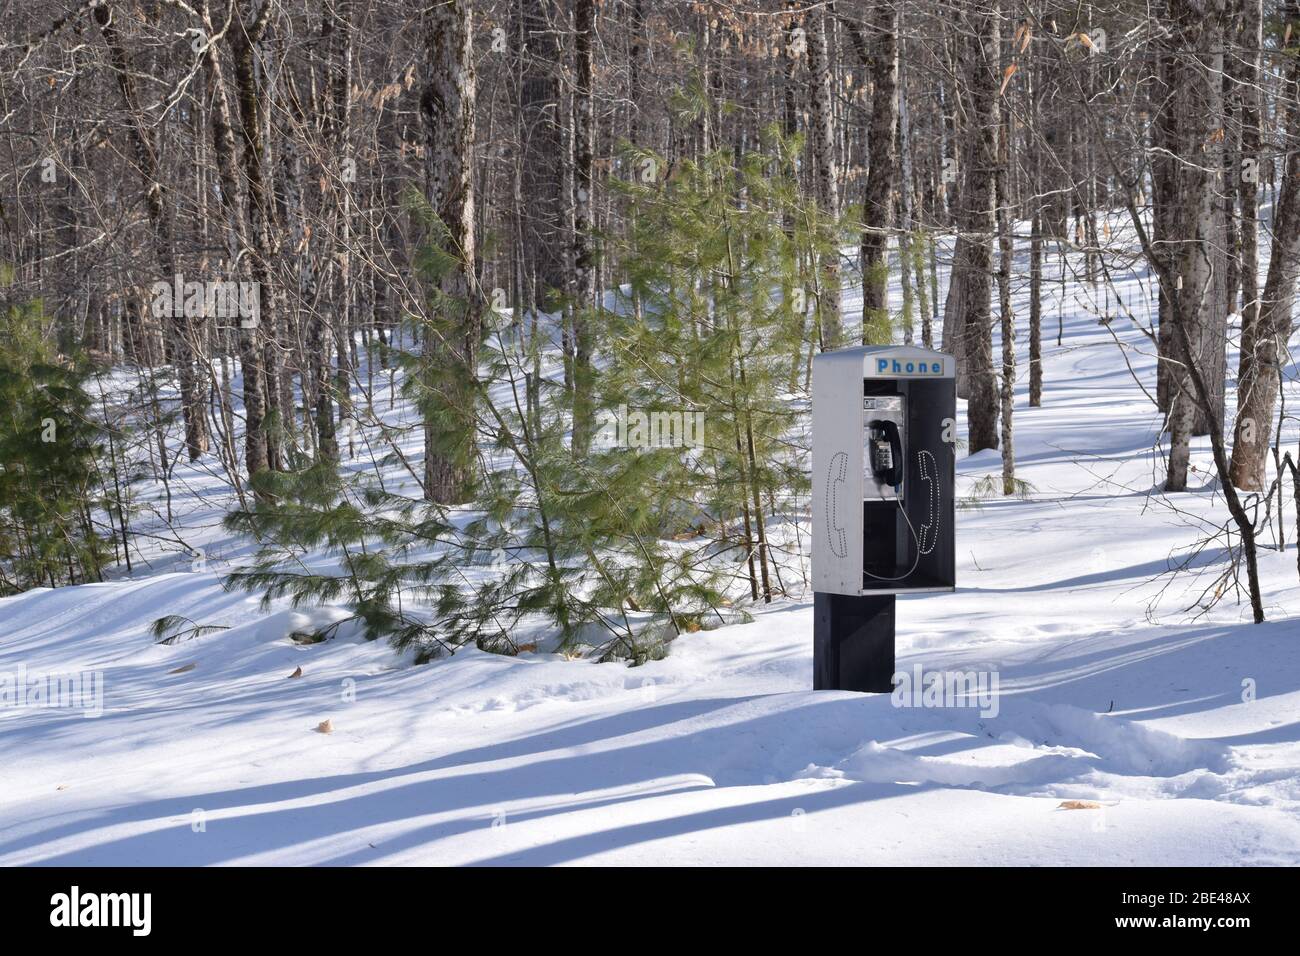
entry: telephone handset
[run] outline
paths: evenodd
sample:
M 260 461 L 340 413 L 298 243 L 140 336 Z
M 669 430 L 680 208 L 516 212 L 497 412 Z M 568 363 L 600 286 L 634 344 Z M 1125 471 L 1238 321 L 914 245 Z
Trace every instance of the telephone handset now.
M 870 436 L 870 462 L 873 473 L 879 481 L 894 488 L 896 493 L 901 488 L 904 470 L 904 459 L 901 438 L 897 423 L 887 419 L 880 419 L 869 422 Z

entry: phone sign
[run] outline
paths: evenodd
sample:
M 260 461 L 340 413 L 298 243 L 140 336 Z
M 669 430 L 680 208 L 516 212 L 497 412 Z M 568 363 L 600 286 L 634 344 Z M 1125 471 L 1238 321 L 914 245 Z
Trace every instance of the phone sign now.
M 928 375 L 941 376 L 943 372 L 943 365 L 941 361 L 933 360 L 903 360 L 887 357 L 877 357 L 876 362 L 878 375 L 905 376 L 924 376 Z

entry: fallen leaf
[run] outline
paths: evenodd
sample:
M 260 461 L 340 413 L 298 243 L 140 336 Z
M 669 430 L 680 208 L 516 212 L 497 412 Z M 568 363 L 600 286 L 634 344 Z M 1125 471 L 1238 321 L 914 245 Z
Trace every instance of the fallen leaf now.
M 1067 800 L 1059 804 L 1058 809 L 1076 810 L 1083 809 L 1100 809 L 1102 804 L 1093 801 Z
M 536 643 L 528 643 L 524 644 L 518 645 L 517 650 L 518 653 L 525 653 L 529 652 L 534 653 L 537 651 L 537 647 Z
M 318 733 L 329 734 L 333 732 L 332 719 L 327 719 L 318 724 L 316 729 Z
M 1003 80 L 998 95 L 1001 96 L 1005 91 L 1012 77 L 1018 68 L 1016 64 L 1010 64 L 1005 69 L 1003 73 Z
M 198 666 L 192 662 L 168 671 L 168 674 L 177 674 L 186 673 L 192 671 Z
M 303 676 L 303 672 L 301 666 L 298 666 L 293 673 L 289 675 L 289 678 L 298 678 Z

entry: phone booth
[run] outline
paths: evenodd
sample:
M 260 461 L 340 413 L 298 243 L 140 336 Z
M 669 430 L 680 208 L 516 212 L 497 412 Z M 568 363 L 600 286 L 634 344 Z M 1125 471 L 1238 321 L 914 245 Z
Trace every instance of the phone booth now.
M 914 346 L 872 346 L 825 352 L 814 358 L 812 390 L 812 573 L 815 596 L 814 653 L 814 688 L 891 692 L 894 669 L 895 601 L 897 594 L 950 591 L 955 587 L 954 517 L 955 411 L 954 359 L 946 354 Z

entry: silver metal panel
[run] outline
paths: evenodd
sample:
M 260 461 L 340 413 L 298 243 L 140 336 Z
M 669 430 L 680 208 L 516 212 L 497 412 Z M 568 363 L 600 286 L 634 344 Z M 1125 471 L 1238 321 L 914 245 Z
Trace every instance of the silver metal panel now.
M 812 475 L 811 488 L 813 527 L 812 572 L 814 591 L 858 596 L 862 589 L 863 414 L 862 403 L 862 357 L 854 350 L 823 353 L 814 359 L 812 391 Z

